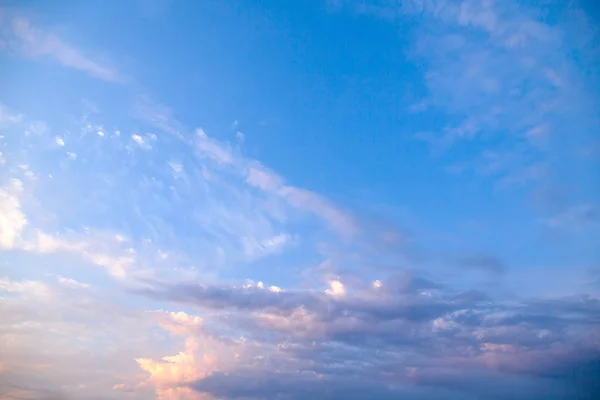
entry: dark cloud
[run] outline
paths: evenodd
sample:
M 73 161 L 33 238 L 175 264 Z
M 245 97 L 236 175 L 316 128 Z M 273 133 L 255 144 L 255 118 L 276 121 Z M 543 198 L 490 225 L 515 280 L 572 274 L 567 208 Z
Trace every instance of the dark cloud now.
M 228 373 L 215 373 L 190 385 L 197 392 L 212 394 L 218 398 L 251 400 L 256 399 L 287 399 L 291 400 L 312 398 L 338 400 L 365 399 L 383 400 L 392 399 L 473 399 L 506 400 L 510 399 L 549 400 L 569 399 L 580 400 L 594 399 L 599 392 L 597 378 L 598 362 L 580 366 L 574 370 L 566 367 L 565 374 L 558 379 L 552 377 L 536 378 L 483 370 L 445 367 L 431 367 L 412 370 L 401 379 L 386 382 L 386 377 L 393 376 L 393 371 L 381 371 L 377 376 L 342 374 L 325 376 L 308 371 L 288 373 L 251 370 Z
M 229 332 L 243 332 L 245 337 L 271 349 L 261 368 L 210 376 L 192 385 L 196 390 L 224 398 L 265 399 L 290 399 L 311 398 L 334 399 L 443 398 L 538 399 L 586 398 L 581 386 L 593 388 L 594 361 L 600 360 L 600 300 L 587 296 L 577 296 L 549 299 L 515 299 L 499 301 L 478 290 L 458 292 L 416 274 L 403 272 L 375 287 L 371 285 L 347 285 L 345 295 L 333 296 L 313 290 L 293 290 L 277 293 L 255 287 L 246 287 L 153 283 L 138 293 L 157 299 L 173 301 L 227 314 L 227 318 L 220 322 L 229 326 Z
M 373 287 L 371 283 L 365 287 L 361 287 L 359 295 L 331 296 L 322 291 L 304 290 L 295 290 L 276 292 L 256 287 L 212 286 L 193 284 L 169 284 L 159 283 L 136 290 L 137 293 L 159 300 L 166 300 L 198 306 L 203 308 L 223 310 L 230 309 L 251 312 L 266 312 L 281 316 L 289 316 L 296 310 L 301 309 L 317 316 L 321 322 L 330 323 L 338 319 L 351 318 L 362 321 L 367 324 L 376 324 L 382 322 L 399 320 L 417 322 L 426 322 L 464 306 L 466 300 L 470 304 L 475 304 L 481 298 L 468 298 L 466 294 L 455 296 L 430 296 L 427 291 L 440 289 L 443 287 L 426 279 L 405 273 L 392 278 L 379 288 Z
M 494 273 L 503 273 L 507 271 L 507 267 L 503 261 L 499 258 L 495 256 L 486 254 L 473 254 L 459 258 L 458 263 L 461 266 L 468 268 L 473 268 L 482 270 L 487 272 Z
M 427 398 L 432 399 L 443 399 L 446 394 L 444 390 L 427 390 L 409 385 L 389 385 L 366 379 L 355 379 L 340 377 L 331 378 L 319 376 L 313 373 L 275 373 L 250 371 L 246 373 L 223 374 L 223 373 L 214 374 L 193 384 L 192 387 L 199 392 L 209 393 L 215 396 L 231 399 L 282 399 L 296 400 L 313 398 L 327 400 L 351 400 L 366 399 L 389 400 L 401 398 L 406 400 Z

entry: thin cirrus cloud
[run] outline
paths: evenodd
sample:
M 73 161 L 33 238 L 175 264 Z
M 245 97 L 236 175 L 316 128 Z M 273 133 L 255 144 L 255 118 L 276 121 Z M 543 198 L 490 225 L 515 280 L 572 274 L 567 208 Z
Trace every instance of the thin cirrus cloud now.
M 382 2 L 367 8 L 361 8 L 351 1 L 343 4 L 356 12 L 397 21 L 402 18 L 419 19 L 419 26 L 414 32 L 414 41 L 409 51 L 410 57 L 427 66 L 423 76 L 427 94 L 412 107 L 414 112 L 441 111 L 447 116 L 446 122 L 436 127 L 434 131 L 417 132 L 416 137 L 428 141 L 437 152 L 465 142 L 486 143 L 502 138 L 501 151 L 520 161 L 505 164 L 498 179 L 501 186 L 544 180 L 549 174 L 539 171 L 551 158 L 547 152 L 550 146 L 568 146 L 573 151 L 571 141 L 566 141 L 559 131 L 578 124 L 576 135 L 585 141 L 593 137 L 593 103 L 584 91 L 576 71 L 585 66 L 570 58 L 561 50 L 568 46 L 573 54 L 582 54 L 593 39 L 588 38 L 580 43 L 569 41 L 558 24 L 546 23 L 541 10 L 493 1 L 462 1 L 433 0 L 429 1 L 408 1 L 397 6 L 392 2 Z M 563 14 L 563 18 L 573 25 L 589 27 L 592 22 L 581 13 L 567 8 L 553 11 Z M 471 159 L 471 165 L 484 167 L 489 162 L 484 155 Z
M 331 227 L 343 236 L 350 237 L 357 233 L 359 229 L 352 217 L 332 204 L 325 198 L 313 192 L 290 185 L 286 185 L 284 179 L 255 160 L 249 159 L 234 151 L 228 143 L 224 143 L 212 138 L 201 128 L 196 129 L 194 139 L 183 138 L 182 133 L 185 129 L 182 123 L 173 117 L 172 112 L 169 108 L 154 102 L 146 96 L 139 96 L 135 103 L 136 116 L 166 133 L 170 134 L 196 149 L 201 158 L 213 162 L 215 170 L 232 173 L 245 180 L 246 184 L 261 190 L 269 195 L 273 195 L 284 200 L 293 207 L 312 213 L 326 221 Z
M 392 213 L 375 222 L 350 207 L 337 205 L 323 194 L 291 184 L 294 180 L 250 156 L 245 146 L 257 145 L 241 118 L 227 124 L 232 134 L 189 127 L 190 112 L 179 113 L 136 91 L 127 117 L 117 115 L 110 96 L 92 104 L 83 87 L 80 100 L 61 117 L 40 121 L 27 110 L 12 110 L 10 97 L 0 97 L 0 395 L 11 400 L 125 398 L 171 400 L 243 399 L 509 399 L 588 399 L 600 392 L 596 379 L 600 354 L 600 307 L 596 275 L 574 256 L 567 262 L 573 283 L 565 278 L 560 292 L 548 293 L 548 276 L 560 276 L 551 267 L 534 270 L 527 265 L 553 249 L 537 250 L 536 233 L 562 229 L 580 239 L 596 228 L 597 210 L 593 202 L 570 194 L 543 219 L 525 212 L 505 218 L 527 232 L 527 245 L 515 245 L 508 232 L 498 245 L 484 228 L 469 236 L 447 216 L 460 210 L 425 210 L 418 223 L 442 226 L 415 228 L 414 238 L 398 231 Z M 564 48 L 577 49 L 560 23 L 552 24 L 536 10 L 513 2 L 457 1 L 353 2 L 327 1 L 327 18 L 354 20 L 357 13 L 374 24 L 399 27 L 410 21 L 405 60 L 419 72 L 424 96 L 402 107 L 410 118 L 430 120 L 426 129 L 410 125 L 410 136 L 430 143 L 434 152 L 427 162 L 461 176 L 471 171 L 509 199 L 565 172 L 556 155 L 587 136 L 590 98 L 579 82 L 581 65 L 569 58 Z M 5 13 L 1 27 L 3 49 L 35 59 L 50 57 L 68 69 L 82 71 L 101 81 L 124 83 L 122 74 L 93 60 L 53 33 Z M 430 166 L 407 164 L 424 186 L 436 185 L 422 170 Z M 569 120 L 579 128 L 572 143 L 560 135 Z M 436 230 L 450 231 L 452 248 L 429 233 Z M 478 196 L 482 203 L 491 195 L 466 188 L 463 196 Z M 568 10 L 576 21 L 585 21 L 584 14 Z M 415 198 L 409 208 L 424 210 Z M 473 145 L 477 150 L 464 154 L 461 149 Z M 399 190 L 393 197 L 411 196 Z M 529 290 L 520 277 L 538 290 Z M 343 183 L 353 187 L 353 176 Z
M 118 74 L 117 71 L 92 60 L 75 48 L 64 42 L 57 36 L 51 33 L 47 33 L 42 30 L 35 27 L 25 18 L 11 16 L 8 12 L 4 15 L 0 15 L 0 30 L 2 42 L 0 49 L 16 52 L 28 57 L 36 58 L 43 57 L 49 57 L 66 67 L 73 68 L 84 72 L 94 77 L 111 82 L 120 82 L 124 78 Z
M 322 196 L 307 190 L 290 185 L 286 185 L 284 179 L 266 168 L 258 162 L 233 153 L 232 149 L 208 136 L 202 129 L 197 129 L 196 134 L 196 140 L 194 144 L 202 157 L 210 159 L 220 166 L 231 167 L 234 172 L 245 179 L 246 183 L 267 193 L 283 199 L 293 207 L 313 213 L 327 222 L 330 226 L 341 234 L 352 236 L 357 230 L 356 224 L 349 215 L 338 209 Z M 167 132 L 175 131 L 168 123 Z

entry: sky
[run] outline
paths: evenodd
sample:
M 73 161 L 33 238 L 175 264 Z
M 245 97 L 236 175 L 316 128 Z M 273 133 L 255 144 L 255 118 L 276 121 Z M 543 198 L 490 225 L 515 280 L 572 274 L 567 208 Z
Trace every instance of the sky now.
M 600 391 L 600 103 L 600 8 L 593 0 L 260 0 L 118 0 L 61 1 L 7 0 L 0 3 L 0 394 L 2 400 L 132 399 L 185 400 L 416 399 L 593 399 Z

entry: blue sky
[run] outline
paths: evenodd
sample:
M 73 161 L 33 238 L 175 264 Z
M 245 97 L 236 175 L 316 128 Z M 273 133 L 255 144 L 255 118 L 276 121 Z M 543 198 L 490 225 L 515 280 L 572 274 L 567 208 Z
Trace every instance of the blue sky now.
M 0 332 L 0 391 L 9 399 L 369 399 L 588 398 L 600 358 L 599 139 L 600 38 L 597 26 L 598 7 L 589 1 L 402 0 L 212 1 L 136 0 L 71 2 L 6 1 L 0 10 Z

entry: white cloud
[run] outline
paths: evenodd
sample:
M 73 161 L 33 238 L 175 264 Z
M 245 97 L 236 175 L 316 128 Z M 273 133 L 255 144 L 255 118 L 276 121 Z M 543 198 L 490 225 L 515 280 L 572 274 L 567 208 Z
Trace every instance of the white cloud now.
M 267 194 L 274 195 L 284 200 L 292 207 L 310 212 L 325 220 L 330 226 L 344 236 L 351 236 L 355 234 L 358 228 L 351 217 L 338 209 L 325 198 L 307 190 L 284 184 L 284 179 L 268 170 L 257 161 L 245 158 L 240 154 L 235 153 L 227 143 L 223 143 L 208 136 L 206 132 L 200 128 L 196 129 L 194 140 L 188 142 L 181 133 L 184 129 L 183 125 L 172 117 L 172 112 L 168 108 L 156 104 L 146 97 L 139 97 L 137 105 L 137 113 L 138 117 L 171 134 L 188 144 L 194 146 L 202 159 L 213 163 L 214 170 L 225 174 L 232 173 L 244 179 L 251 186 L 262 190 Z M 203 175 L 208 178 L 214 176 L 213 172 L 206 165 L 202 165 Z M 239 191 L 239 187 L 233 190 Z
M 131 137 L 132 140 L 138 145 L 143 148 L 145 147 L 145 143 L 144 138 L 137 134 L 132 134 Z
M 23 243 L 22 248 L 27 251 L 43 253 L 73 253 L 94 264 L 105 268 L 114 277 L 123 280 L 136 264 L 136 257 L 134 249 L 123 250 L 117 247 L 111 245 L 107 238 L 90 239 L 82 240 L 65 239 L 42 232 L 38 231 L 34 240 Z
M 325 291 L 328 295 L 335 296 L 342 296 L 346 294 L 346 290 L 344 285 L 341 281 L 337 280 L 333 280 L 329 282 L 330 288 Z
M 288 200 L 293 206 L 310 211 L 320 216 L 328 222 L 335 229 L 343 235 L 351 236 L 356 233 L 357 228 L 353 220 L 347 215 L 335 207 L 325 198 L 315 193 L 291 186 L 284 186 L 277 192 L 280 196 Z
M 24 117 L 22 114 L 15 114 L 1 104 L 0 105 L 0 124 L 4 125 L 8 125 L 17 124 L 23 121 Z
M 234 164 L 234 158 L 230 150 L 226 148 L 207 136 L 205 132 L 201 129 L 197 129 L 196 134 L 197 138 L 196 145 L 202 156 L 209 158 L 218 163 L 223 164 Z
M 184 169 L 182 164 L 177 162 L 170 162 L 169 165 L 175 176 L 177 176 L 184 172 Z
M 64 66 L 83 71 L 93 76 L 107 81 L 116 82 L 122 80 L 116 71 L 110 68 L 93 61 L 85 56 L 75 48 L 67 44 L 54 34 L 46 33 L 30 24 L 28 20 L 24 18 L 17 17 L 11 19 L 9 26 L 5 26 L 0 32 L 4 38 L 10 49 L 21 52 L 30 57 L 48 56 L 53 58 Z
M 415 137 L 426 140 L 437 153 L 467 141 L 475 141 L 486 149 L 500 148 L 520 154 L 525 160 L 504 171 L 505 176 L 496 177 L 501 183 L 522 184 L 546 178 L 535 165 L 542 165 L 552 160 L 548 154 L 537 150 L 548 150 L 548 144 L 576 142 L 562 138 L 566 136 L 592 137 L 593 133 L 588 122 L 595 116 L 586 103 L 589 96 L 582 84 L 581 67 L 574 62 L 571 55 L 590 52 L 577 44 L 581 16 L 575 16 L 578 7 L 565 7 L 565 14 L 551 25 L 542 16 L 539 8 L 513 1 L 482 1 L 472 0 L 450 1 L 426 0 L 395 2 L 369 3 L 368 7 L 361 2 L 352 1 L 344 2 L 343 8 L 349 8 L 356 12 L 385 18 L 393 23 L 412 19 L 414 44 L 409 52 L 412 59 L 427 66 L 422 79 L 428 91 L 423 98 L 411 100 L 410 112 L 427 111 L 444 113 L 440 124 L 425 132 L 415 132 Z
M 311 212 L 321 217 L 325 220 L 335 229 L 341 234 L 351 236 L 356 232 L 357 228 L 353 220 L 348 216 L 335 207 L 326 199 L 313 192 L 292 186 L 286 186 L 283 179 L 274 173 L 269 171 L 258 164 L 248 168 L 246 180 L 250 185 L 261 189 L 267 192 L 272 193 L 286 200 L 291 206 Z
M 251 185 L 259 188 L 266 191 L 274 191 L 279 189 L 283 185 L 283 181 L 280 177 L 275 174 L 270 172 L 263 168 L 255 167 L 250 167 L 247 176 L 246 181 Z
M 21 209 L 21 205 L 19 197 L 24 189 L 20 180 L 12 179 L 8 186 L 0 189 L 0 249 L 11 249 L 19 243 L 21 233 L 28 221 Z
M 44 122 L 38 121 L 34 121 L 36 122 L 31 122 L 27 125 L 27 129 L 25 130 L 25 134 L 28 135 L 33 134 L 37 135 L 41 135 L 47 132 L 48 128 Z
M 280 287 L 276 286 L 270 286 L 269 289 L 271 292 L 278 293 L 282 292 L 282 289 Z
M 137 134 L 133 134 L 131 137 L 133 141 L 139 144 L 140 145 L 142 145 L 144 141 L 142 137 L 141 136 Z
M 246 237 L 243 238 L 243 243 L 246 255 L 251 258 L 253 258 L 261 256 L 280 252 L 288 245 L 292 242 L 292 237 L 286 233 L 282 233 L 262 240 L 257 240 L 256 238 Z
M 31 296 L 43 298 L 48 297 L 51 293 L 49 288 L 44 284 L 40 282 L 28 280 L 18 281 L 11 280 L 7 278 L 0 278 L 0 291 L 16 294 L 22 294 L 26 296 Z
M 182 134 L 185 130 L 182 124 L 175 120 L 170 109 L 162 105 L 155 103 L 149 96 L 141 95 L 136 98 L 135 107 L 135 117 L 145 121 L 151 124 L 157 128 L 181 140 L 185 140 Z
M 89 284 L 80 282 L 73 279 L 60 276 L 58 276 L 58 282 L 63 285 L 68 287 L 75 288 L 81 288 L 86 289 L 90 287 L 90 285 Z
M 197 334 L 201 333 L 204 325 L 204 320 L 200 317 L 191 315 L 184 312 L 169 312 L 160 310 L 154 312 L 158 318 L 159 325 L 164 329 L 176 335 L 185 336 Z

